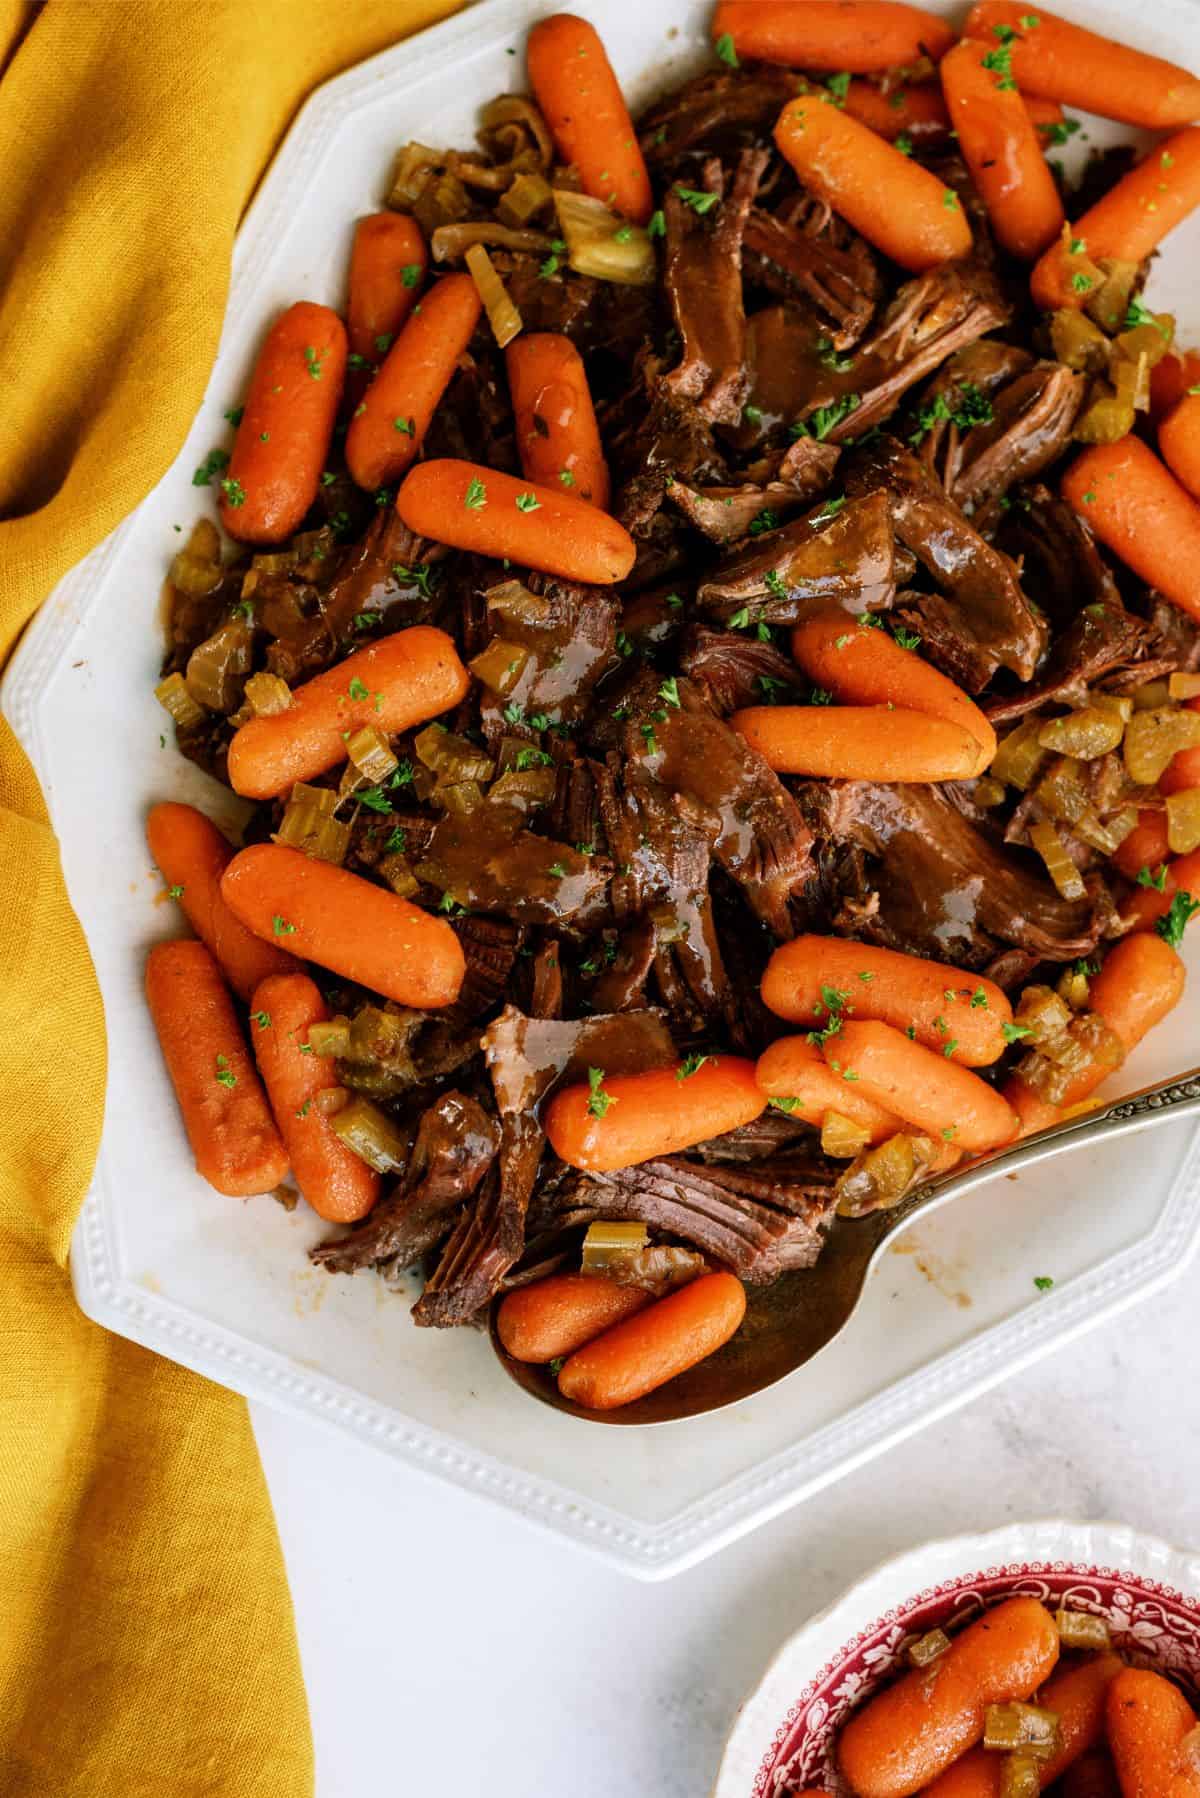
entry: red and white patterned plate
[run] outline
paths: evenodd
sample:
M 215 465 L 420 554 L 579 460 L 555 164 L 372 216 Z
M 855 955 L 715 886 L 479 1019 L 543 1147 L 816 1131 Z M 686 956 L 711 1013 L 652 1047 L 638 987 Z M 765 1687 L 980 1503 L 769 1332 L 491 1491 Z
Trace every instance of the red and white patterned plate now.
M 1025 1595 L 1105 1617 L 1119 1651 L 1133 1662 L 1171 1674 L 1200 1690 L 1200 1558 L 1120 1526 L 1046 1521 L 941 1541 L 908 1553 L 876 1570 L 786 1643 L 740 1711 L 726 1748 L 712 1798 L 789 1798 L 815 1787 L 839 1798 L 851 1798 L 833 1765 L 833 1744 L 845 1718 L 902 1666 L 908 1644 L 934 1627 L 954 1627 L 1008 1596 Z

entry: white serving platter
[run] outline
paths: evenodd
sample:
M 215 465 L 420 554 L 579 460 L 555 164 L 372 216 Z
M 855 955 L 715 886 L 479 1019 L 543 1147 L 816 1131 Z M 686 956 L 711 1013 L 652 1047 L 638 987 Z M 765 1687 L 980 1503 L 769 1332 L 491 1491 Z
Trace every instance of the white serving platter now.
M 68 888 L 89 939 L 105 1001 L 109 1046 L 108 1107 L 100 1160 L 71 1245 L 79 1304 L 95 1320 L 239 1391 L 368 1440 L 399 1461 L 478 1492 L 646 1579 L 676 1573 L 993 1384 L 1158 1289 L 1184 1267 L 1200 1230 L 1200 1163 L 1188 1127 L 1175 1124 L 992 1182 L 912 1226 L 883 1261 L 851 1326 L 827 1352 L 776 1387 L 722 1413 L 650 1429 L 606 1429 L 547 1410 L 512 1385 L 477 1332 L 416 1330 L 403 1301 L 369 1278 L 333 1278 L 308 1266 L 305 1250 L 325 1229 L 309 1212 L 219 1198 L 195 1175 L 141 995 L 145 949 L 177 927 L 143 843 L 143 817 L 154 800 L 180 797 L 235 825 L 237 801 L 174 753 L 156 701 L 159 589 L 178 535 L 212 499 L 190 476 L 209 448 L 230 441 L 221 413 L 238 398 L 265 320 L 296 297 L 340 303 L 353 220 L 378 204 L 396 146 L 413 137 L 436 143 L 470 142 L 477 107 L 495 92 L 522 86 L 524 30 L 552 7 L 532 0 L 489 0 L 326 85 L 303 108 L 250 211 L 237 244 L 225 331 L 203 408 L 170 473 L 116 532 L 60 584 L 30 628 L 5 680 L 0 700 L 41 777 L 61 843 Z M 637 104 L 702 60 L 707 7 L 680 0 L 595 0 L 579 7 L 599 24 L 627 90 Z M 1115 31 L 1146 47 L 1200 66 L 1200 13 L 1186 0 L 1168 0 L 1151 15 L 1108 3 L 1057 7 Z M 1128 1091 L 1182 1071 L 1199 1061 L 1193 1000 L 1130 1061 L 1121 1078 Z M 1200 240 L 1198 221 L 1178 232 L 1151 293 L 1181 316 L 1185 340 L 1200 341 L 1200 300 L 1188 278 Z M 1032 1285 L 1039 1274 L 1057 1282 L 1044 1297 Z

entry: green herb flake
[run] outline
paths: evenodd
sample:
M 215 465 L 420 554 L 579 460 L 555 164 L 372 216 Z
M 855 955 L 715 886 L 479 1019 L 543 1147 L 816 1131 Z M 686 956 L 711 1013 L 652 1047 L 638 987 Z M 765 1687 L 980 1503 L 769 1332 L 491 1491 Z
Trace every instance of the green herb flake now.
M 1168 914 L 1157 921 L 1154 927 L 1156 932 L 1170 946 L 1177 949 L 1181 946 L 1184 933 L 1190 921 L 1200 910 L 1200 900 L 1196 900 L 1189 891 L 1181 889 L 1174 894 Z
M 686 1080 L 698 1072 L 701 1067 L 711 1058 L 706 1054 L 695 1053 L 687 1055 L 683 1060 L 676 1072 L 676 1078 L 680 1081 Z
M 411 418 L 397 416 L 393 420 L 393 428 L 399 433 L 410 436 L 415 436 L 415 421 Z
M 285 920 L 280 914 L 274 914 L 272 921 L 272 928 L 275 936 L 291 935 L 295 932 L 296 926 Z
M 220 448 L 209 451 L 203 462 L 194 470 L 191 483 L 195 486 L 210 486 L 213 477 L 227 466 L 230 458 L 228 452 Z
M 1005 1021 L 1001 1026 L 1003 1036 L 1006 1043 L 1012 1044 L 1030 1035 L 1032 1030 L 1031 1026 Z
M 363 700 L 369 696 L 369 689 L 356 675 L 351 681 L 347 690 L 349 698 L 353 700 Z
M 1152 889 L 1161 893 L 1165 892 L 1165 886 L 1167 874 L 1167 865 L 1163 862 L 1154 873 L 1145 865 L 1140 868 L 1136 877 L 1136 882 L 1140 887 Z
M 664 700 L 669 706 L 679 709 L 681 705 L 678 690 L 678 677 L 672 676 L 665 680 L 658 688 L 658 696 Z
M 656 209 L 651 215 L 646 228 L 648 237 L 652 239 L 665 237 L 665 217 L 662 209 Z
M 699 216 L 704 216 L 716 206 L 720 197 L 717 193 L 693 189 L 677 185 L 674 190 L 677 196 L 693 209 Z
M 918 648 L 922 640 L 920 634 L 903 627 L 898 627 L 893 634 L 894 640 L 902 649 L 914 651 Z
M 246 495 L 244 487 L 237 479 L 226 477 L 221 480 L 220 486 L 230 507 L 236 509 L 244 504 Z
M 840 71 L 827 77 L 824 85 L 833 97 L 836 104 L 840 107 L 844 105 L 850 83 L 851 77 L 849 71 Z
M 716 56 L 731 69 L 740 67 L 739 61 L 731 34 L 723 33 L 716 41 L 714 48 Z
M 589 1067 L 587 1074 L 589 1089 L 587 1109 L 591 1115 L 601 1119 L 605 1116 L 610 1106 L 618 1101 L 616 1097 L 606 1092 L 603 1086 L 605 1069 L 597 1067 Z
M 1055 1282 L 1053 1277 L 1043 1275 L 1033 1277 L 1033 1284 L 1038 1291 L 1044 1293 L 1049 1291 L 1054 1288 Z
M 487 504 L 486 489 L 484 483 L 477 477 L 472 477 L 468 484 L 463 503 L 466 509 L 481 509 Z
M 910 158 L 913 153 L 913 141 L 909 133 L 900 133 L 894 141 L 894 148 L 902 155 Z
M 802 1101 L 799 1097 L 785 1096 L 773 1096 L 768 1099 L 768 1106 L 790 1116 L 802 1108 Z
M 529 513 L 541 508 L 541 503 L 532 492 L 524 492 L 517 496 L 515 502 L 516 508 L 523 513 Z
M 402 266 L 401 277 L 402 286 L 407 289 L 412 289 L 416 287 L 421 277 L 422 270 L 420 264 L 410 264 Z
M 322 379 L 321 359 L 324 352 L 319 355 L 313 346 L 306 346 L 304 353 L 307 372 L 312 379 Z

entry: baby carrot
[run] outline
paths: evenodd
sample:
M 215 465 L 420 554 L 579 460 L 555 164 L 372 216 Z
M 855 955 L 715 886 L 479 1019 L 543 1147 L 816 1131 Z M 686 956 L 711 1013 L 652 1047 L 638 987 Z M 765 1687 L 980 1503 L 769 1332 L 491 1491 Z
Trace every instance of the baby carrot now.
M 783 1109 L 819 1130 L 828 1112 L 834 1112 L 867 1130 L 872 1147 L 903 1129 L 903 1120 L 860 1094 L 855 1086 L 846 1084 L 825 1062 L 817 1046 L 802 1036 L 778 1038 L 760 1057 L 756 1065 L 756 1082 L 769 1099 L 784 1100 Z
M 941 87 L 931 82 L 902 86 L 888 92 L 868 79 L 854 79 L 849 84 L 843 103 L 844 111 L 892 143 L 902 135 L 919 144 L 929 143 L 946 135 L 951 127 Z
M 685 1061 L 676 1067 L 605 1078 L 603 1069 L 590 1069 L 588 1085 L 568 1086 L 551 1098 L 542 1125 L 554 1150 L 569 1165 L 591 1172 L 613 1171 L 677 1152 L 748 1123 L 764 1111 L 767 1097 L 756 1084 L 754 1062 L 725 1054 L 700 1058 L 698 1068 Z
M 1081 1758 L 1066 1774 L 1063 1786 L 1063 1798 L 1122 1798 L 1110 1756 L 1105 1750 L 1098 1749 Z
M 449 545 L 499 559 L 507 557 L 520 567 L 535 569 L 587 584 L 606 585 L 626 578 L 637 554 L 633 540 L 620 524 L 597 507 L 564 492 L 464 461 L 446 459 L 423 462 L 408 474 L 396 498 L 397 512 L 409 529 Z
M 739 57 L 797 68 L 863 74 L 918 62 L 923 56 L 937 61 L 955 41 L 955 32 L 944 19 L 897 0 L 719 0 L 709 29 L 715 42 L 728 35 Z
M 251 718 L 235 732 L 228 753 L 228 777 L 235 792 L 253 799 L 272 798 L 346 760 L 346 734 L 370 724 L 385 735 L 406 730 L 456 705 L 466 693 L 470 679 L 450 638 L 437 627 L 418 625 L 398 632 L 360 650 L 293 691 L 291 706 L 282 712 Z
M 1128 1054 L 1180 1002 L 1187 973 L 1177 952 L 1149 928 L 1121 939 L 1107 953 L 1099 973 L 1090 979 L 1088 1004 L 1119 1038 Z M 1091 1096 L 1110 1070 L 1086 1068 L 1075 1077 L 1058 1106 L 1046 1101 L 1014 1073 L 1006 1084 L 1003 1096 L 1021 1118 L 1021 1135 L 1028 1135 L 1060 1120 L 1066 1110 Z M 1195 858 L 1200 865 L 1200 851 Z
M 1135 880 L 1143 868 L 1153 874 L 1169 857 L 1166 815 L 1163 809 L 1140 808 L 1137 825 L 1122 842 L 1112 856 L 1113 863 L 1128 879 Z
M 729 723 L 779 772 L 834 778 L 894 782 L 925 782 L 966 779 L 981 771 L 981 751 L 978 739 L 959 725 L 918 710 L 880 706 L 757 706 L 734 712 Z
M 554 1275 L 507 1294 L 499 1306 L 496 1325 L 501 1344 L 516 1361 L 544 1363 L 570 1354 L 607 1329 L 642 1310 L 652 1302 L 652 1295 L 643 1289 L 600 1276 L 566 1273 Z
M 1058 1717 L 1060 1746 L 1050 1758 L 1039 1764 L 1038 1773 L 1041 1789 L 1046 1790 L 1103 1736 L 1107 1690 L 1124 1665 L 1116 1654 L 1105 1653 L 1056 1672 L 1037 1695 L 1035 1702 Z M 923 1798 L 1002 1798 L 1003 1755 L 981 1748 L 972 1749 L 925 1788 Z
M 711 1355 L 734 1335 L 745 1315 L 745 1289 L 734 1275 L 724 1271 L 703 1275 L 634 1316 L 609 1329 L 570 1356 L 559 1375 L 558 1386 L 564 1397 L 588 1409 L 609 1410 L 635 1401 Z
M 1169 411 L 1193 388 L 1200 390 L 1200 351 L 1181 352 L 1172 349 L 1156 363 L 1150 374 L 1150 421 L 1157 426 Z
M 979 1153 L 1013 1140 L 1019 1123 L 1008 1103 L 976 1074 L 910 1038 L 903 1031 L 885 1023 L 848 1021 L 821 1046 L 827 1064 L 847 1082 L 857 1084 L 864 1096 L 901 1117 L 935 1141 L 944 1140 L 969 1153 Z
M 1028 1699 L 1048 1676 L 1059 1656 L 1059 1640 L 1049 1613 L 1035 1598 L 1013 1598 L 990 1610 L 960 1634 L 930 1668 L 912 1670 L 851 1717 L 842 1732 L 838 1749 L 839 1766 L 857 1798 L 911 1798 L 981 1738 L 989 1704 Z
M 1200 621 L 1200 594 L 1195 575 L 1200 563 L 1200 509 L 1165 466 L 1140 439 L 1131 434 L 1117 442 L 1084 449 L 1069 466 L 1061 481 L 1062 496 L 1092 527 L 1099 539 L 1133 570 L 1184 612 Z
M 530 31 L 525 52 L 530 84 L 563 162 L 575 166 L 585 193 L 610 204 L 626 218 L 645 225 L 653 206 L 651 184 L 630 115 L 602 42 L 592 25 L 576 15 L 560 13 L 542 20 Z
M 1181 1692 L 1171 1682 L 1148 1670 L 1125 1668 L 1108 1689 L 1106 1710 L 1108 1738 L 1123 1798 L 1200 1798 L 1200 1772 L 1193 1757 L 1184 1760 L 1179 1751 L 1183 1740 L 1197 1727 L 1197 1716 Z
M 1040 5 L 1031 10 L 1020 0 L 983 0 L 972 8 L 965 25 L 966 35 L 1001 44 L 1010 55 L 1011 76 L 1020 90 L 1116 120 L 1153 129 L 1170 128 L 1200 117 L 1200 83 L 1187 70 L 1047 13 Z
M 528 480 L 554 488 L 556 484 L 601 508 L 609 508 L 610 482 L 583 362 L 571 339 L 556 333 L 522 333 L 508 345 L 505 354 L 516 428 L 517 447 L 523 471 Z
M 420 227 L 410 215 L 386 211 L 360 218 L 355 229 L 349 269 L 347 315 L 347 331 L 351 352 L 377 364 L 388 351 L 415 303 L 427 268 L 427 249 Z
M 397 480 L 415 459 L 439 403 L 478 322 L 481 311 L 480 297 L 470 274 L 445 275 L 422 298 L 392 346 L 351 421 L 344 446 L 348 468 L 358 485 L 371 491 Z
M 804 934 L 775 949 L 762 976 L 761 993 L 764 1003 L 779 1016 L 806 1027 L 826 1028 L 835 1013 L 884 1022 L 898 1029 L 913 1031 L 916 1040 L 967 1067 L 987 1065 L 997 1060 L 1007 1046 L 1002 1026 L 1012 1020 L 1012 1009 L 1006 994 L 989 979 L 964 975 L 946 964 L 840 937 Z
M 297 954 L 407 1006 L 432 1009 L 448 1005 L 457 997 L 466 970 L 463 952 L 451 925 L 364 878 L 284 846 L 269 843 L 250 846 L 235 856 L 222 879 L 222 895 L 240 920 L 265 941 L 286 941 Z
M 352 1222 L 367 1215 L 379 1198 L 380 1176 L 339 1139 L 319 1105 L 317 1096 L 340 1085 L 333 1058 L 318 1056 L 308 1048 L 310 1026 L 328 1021 L 329 1014 L 316 984 L 304 973 L 269 976 L 256 988 L 251 1004 L 251 1038 L 256 1060 L 301 1193 L 318 1216 L 332 1222 Z
M 1170 911 L 1173 899 L 1178 892 L 1183 891 L 1200 900 L 1200 849 L 1167 861 L 1162 890 L 1153 887 L 1138 887 L 1122 904 L 1121 913 L 1123 921 L 1129 922 L 1135 933 L 1150 931 L 1154 925 Z M 1153 873 L 1158 878 L 1158 868 Z
M 153 807 L 147 818 L 147 839 L 151 855 L 192 927 L 218 963 L 227 980 L 240 997 L 248 1000 L 261 979 L 297 970 L 299 965 L 284 949 L 264 943 L 245 928 L 226 906 L 220 892 L 220 879 L 235 851 L 215 825 L 194 807 L 166 801 Z
M 959 725 L 977 739 L 979 747 L 977 774 L 989 765 L 996 752 L 996 733 L 979 707 L 958 687 L 931 664 L 900 645 L 888 632 L 867 626 L 848 629 L 845 611 L 817 613 L 795 628 L 791 639 L 794 659 L 817 686 L 831 692 L 838 703 L 859 706 L 899 706 Z
M 285 311 L 267 334 L 253 370 L 219 502 L 220 518 L 229 535 L 244 543 L 277 543 L 294 534 L 313 502 L 329 446 L 343 384 L 347 351 L 346 333 L 339 317 L 327 307 L 301 301 Z
M 159 944 L 150 951 L 144 973 L 147 999 L 199 1174 L 218 1191 L 229 1196 L 246 1197 L 270 1191 L 288 1175 L 288 1158 L 240 1030 L 233 1005 L 213 957 L 202 943 L 188 939 Z
M 995 237 L 1014 257 L 1034 261 L 1057 236 L 1065 219 L 1061 199 L 1033 123 L 1012 79 L 990 66 L 993 53 L 977 40 L 964 39 L 944 56 L 939 71 L 951 121 L 975 185 L 983 199 Z
M 773 133 L 778 148 L 804 184 L 856 228 L 871 243 L 909 271 L 920 272 L 940 262 L 968 254 L 972 242 L 971 231 L 956 194 L 934 176 L 832 103 L 832 97 L 808 94 L 786 105 Z M 805 15 L 823 0 L 800 0 Z
M 1043 254 L 1031 273 L 1031 293 L 1035 303 L 1044 309 L 1081 306 L 1088 289 L 1075 287 L 1072 245 L 1081 244 L 1090 261 L 1108 258 L 1138 262 L 1149 256 L 1167 234 L 1200 204 L 1200 128 L 1187 128 L 1160 142 Z
M 1158 447 L 1164 461 L 1181 484 L 1195 498 L 1200 498 L 1200 396 L 1184 396 L 1158 426 Z

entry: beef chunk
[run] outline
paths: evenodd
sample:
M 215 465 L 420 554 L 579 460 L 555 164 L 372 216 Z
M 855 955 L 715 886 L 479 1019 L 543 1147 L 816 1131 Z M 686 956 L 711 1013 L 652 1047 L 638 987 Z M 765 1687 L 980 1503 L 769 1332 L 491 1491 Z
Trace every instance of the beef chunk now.
M 680 479 L 674 480 L 668 492 L 671 501 L 699 531 L 715 543 L 724 544 L 771 527 L 812 500 L 827 489 L 840 453 L 836 446 L 808 438 L 798 439 L 782 460 L 776 477 L 762 484 L 748 483 L 734 487 L 715 486 L 696 490 Z
M 824 336 L 833 349 L 844 350 L 857 344 L 870 324 L 883 290 L 878 262 L 864 240 L 823 202 L 803 191 L 775 213 L 755 208 L 747 220 L 744 243 L 747 278 L 787 301 L 800 304 L 813 318 L 814 336 Z
M 1056 639 L 1044 669 L 1035 682 L 987 703 L 984 708 L 993 725 L 1008 724 L 1052 701 L 1075 705 L 1084 703 L 1087 688 L 1118 668 L 1138 666 L 1138 680 L 1148 677 L 1138 663 L 1153 635 L 1150 625 L 1126 611 L 1120 602 L 1095 601 L 1088 604 Z
M 749 209 L 768 159 L 766 151 L 748 150 L 740 155 L 729 196 L 721 198 L 710 223 L 672 188 L 665 197 L 667 253 L 665 284 L 683 347 L 681 363 L 664 381 L 677 398 L 693 401 L 706 421 L 737 425 L 749 392 L 741 273 L 742 237 Z M 722 196 L 724 180 L 720 162 L 712 158 L 704 164 L 703 180 L 706 191 Z
M 648 166 L 654 171 L 673 165 L 680 157 L 702 145 L 706 152 L 727 156 L 748 147 L 768 142 L 781 109 L 796 93 L 796 77 L 788 71 L 761 65 L 732 72 L 708 71 L 674 91 L 644 114 L 639 123 L 639 137 Z
M 724 718 L 737 709 L 766 702 L 796 703 L 807 686 L 795 663 L 768 642 L 734 632 L 721 632 L 700 624 L 689 627 L 681 660 L 682 669 L 696 684 L 714 711 Z
M 731 553 L 697 589 L 697 603 L 726 622 L 748 608 L 753 622 L 793 623 L 819 609 L 838 605 L 855 615 L 889 606 L 895 591 L 895 539 L 888 496 L 881 492 L 865 492 L 859 499 L 836 505 L 826 504 L 808 516 L 749 540 L 744 547 Z
M 1022 567 L 1022 587 L 1055 627 L 1069 625 L 1088 604 L 1098 602 L 1109 608 L 1122 605 L 1120 592 L 1111 570 L 1098 549 L 1091 527 L 1042 483 L 1032 483 L 1013 492 L 996 534 L 996 545 Z

